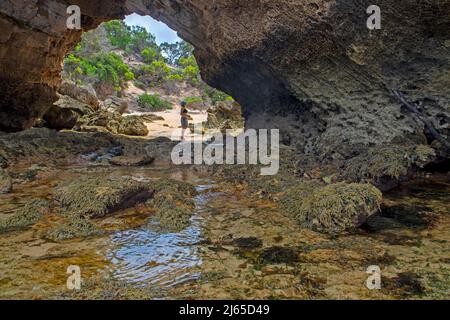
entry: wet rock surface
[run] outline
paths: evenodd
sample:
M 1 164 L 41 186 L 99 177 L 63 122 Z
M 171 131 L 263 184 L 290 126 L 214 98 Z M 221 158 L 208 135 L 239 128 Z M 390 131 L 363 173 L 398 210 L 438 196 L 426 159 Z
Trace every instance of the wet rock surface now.
M 34 224 L 40 220 L 44 215 L 50 211 L 50 204 L 48 201 L 41 199 L 34 199 L 29 201 L 10 215 L 0 220 L 0 233 L 24 228 Z
M 79 215 L 84 217 L 95 218 L 103 217 L 112 212 L 134 206 L 139 203 L 144 202 L 153 196 L 154 190 L 147 184 L 128 178 L 118 178 L 107 176 L 97 176 L 95 177 L 88 177 L 62 184 L 55 189 L 55 200 L 60 206 L 64 215 Z
M 371 215 L 375 214 L 379 210 L 382 199 L 382 195 L 380 191 L 371 185 L 365 184 L 355 184 L 339 183 L 337 184 L 332 184 L 322 188 L 308 192 L 299 192 L 298 188 L 294 188 L 291 192 L 287 192 L 281 202 L 281 207 L 285 210 L 286 214 L 290 216 L 303 226 L 322 232 L 333 233 L 338 233 L 357 228 L 364 224 Z
M 280 196 L 275 184 L 266 190 L 276 192 L 270 197 L 248 198 L 253 186 L 218 183 L 169 168 L 164 171 L 150 167 L 129 167 L 124 171 L 119 167 L 94 166 L 90 167 L 77 166 L 61 169 L 50 166 L 40 172 L 34 180 L 19 182 L 11 194 L 1 195 L 0 210 L 8 214 L 0 216 L 0 222 L 21 212 L 31 212 L 36 210 L 25 210 L 27 203 L 20 200 L 33 195 L 44 208 L 40 214 L 2 233 L 0 240 L 1 297 L 19 297 L 81 299 L 182 298 L 218 298 L 241 299 L 319 298 L 343 299 L 354 298 L 398 298 L 407 299 L 447 297 L 449 268 L 444 253 L 448 250 L 448 181 L 427 180 L 408 185 L 394 193 L 384 195 L 381 213 L 371 216 L 363 227 L 352 232 L 332 236 L 311 230 L 293 222 L 273 199 Z M 114 182 L 132 179 L 151 186 L 156 195 L 150 200 L 99 218 L 82 218 L 78 212 L 65 217 L 57 202 L 50 204 L 62 185 L 72 183 L 92 194 L 116 194 L 110 183 L 97 183 L 96 189 L 84 181 L 107 174 Z M 60 288 L 67 281 L 66 268 L 74 264 L 83 266 L 83 290 L 72 294 Z M 368 265 L 379 265 L 383 273 L 383 290 L 371 291 L 364 286 Z M 313 193 L 324 188 L 323 182 L 303 188 Z M 99 207 L 104 208 L 103 198 L 92 197 Z M 68 192 L 68 196 L 75 197 L 77 192 Z M 15 163 L 8 170 L 17 171 Z

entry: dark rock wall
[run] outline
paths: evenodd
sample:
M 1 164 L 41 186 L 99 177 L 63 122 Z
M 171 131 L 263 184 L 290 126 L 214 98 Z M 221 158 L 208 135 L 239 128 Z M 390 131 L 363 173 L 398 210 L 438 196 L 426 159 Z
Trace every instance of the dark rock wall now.
M 154 0 L 131 0 L 101 1 L 73 0 L 69 4 L 79 4 L 83 14 L 82 25 L 85 30 L 93 28 L 103 21 L 123 17 L 128 13 L 150 14 L 179 32 L 180 36 L 194 45 L 203 76 L 208 83 L 233 95 L 242 105 L 248 128 L 280 128 L 283 142 L 295 146 L 301 151 L 332 159 L 352 156 L 371 145 L 388 142 L 397 137 L 424 138 L 423 125 L 414 120 L 391 93 L 391 89 L 401 89 L 411 102 L 418 102 L 422 113 L 430 119 L 441 134 L 448 138 L 450 109 L 450 0 L 378 0 L 382 15 L 382 29 L 370 31 L 366 28 L 367 8 L 373 0 Z M 7 0 L 0 3 L 0 107 L 0 129 L 11 131 L 29 127 L 55 99 L 55 90 L 60 83 L 59 74 L 64 55 L 79 41 L 81 32 L 65 29 L 67 2 L 60 0 L 27 0 L 19 2 Z

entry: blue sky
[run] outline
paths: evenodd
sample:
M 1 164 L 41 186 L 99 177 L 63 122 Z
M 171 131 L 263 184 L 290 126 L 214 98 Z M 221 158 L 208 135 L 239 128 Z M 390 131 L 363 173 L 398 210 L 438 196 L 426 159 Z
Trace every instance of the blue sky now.
M 124 20 L 126 24 L 131 26 L 134 25 L 144 27 L 150 32 L 156 36 L 156 40 L 158 44 L 165 42 L 173 43 L 181 40 L 177 35 L 177 33 L 171 29 L 165 24 L 161 22 L 155 20 L 149 16 L 142 16 L 135 14 L 127 16 L 125 20 Z

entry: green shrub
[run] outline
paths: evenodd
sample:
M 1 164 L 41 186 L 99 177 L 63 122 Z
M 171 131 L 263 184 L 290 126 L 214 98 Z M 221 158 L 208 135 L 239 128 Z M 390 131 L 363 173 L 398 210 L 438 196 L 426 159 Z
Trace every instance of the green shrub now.
M 147 63 L 151 63 L 154 61 L 159 59 L 160 58 L 160 54 L 158 50 L 154 48 L 145 48 L 145 49 L 141 51 L 141 55 L 145 62 Z
M 165 62 L 160 60 L 157 60 L 147 65 L 142 66 L 140 72 L 144 75 L 149 76 L 152 78 L 153 82 L 160 83 L 164 82 L 169 75 L 170 75 L 172 71 L 171 69 Z
M 128 66 L 125 64 L 120 56 L 114 53 L 102 53 L 88 58 L 84 58 L 71 53 L 65 60 L 65 68 L 71 76 L 72 80 L 77 81 L 82 77 L 86 77 L 94 79 L 94 82 L 99 82 L 103 81 L 112 83 L 117 90 L 120 90 L 126 81 L 134 80 L 135 76 Z
M 213 105 L 214 105 L 218 102 L 229 101 L 231 102 L 235 100 L 230 96 L 223 92 L 211 87 L 208 86 L 205 88 L 205 92 L 207 96 L 211 99 Z
M 198 104 L 202 104 L 203 102 L 203 98 L 199 96 L 191 96 L 184 99 L 187 105 L 187 107 Z
M 141 107 L 149 109 L 152 111 L 160 111 L 169 109 L 173 108 L 170 102 L 162 98 L 157 94 L 152 95 L 148 94 L 142 94 L 138 99 L 138 103 Z

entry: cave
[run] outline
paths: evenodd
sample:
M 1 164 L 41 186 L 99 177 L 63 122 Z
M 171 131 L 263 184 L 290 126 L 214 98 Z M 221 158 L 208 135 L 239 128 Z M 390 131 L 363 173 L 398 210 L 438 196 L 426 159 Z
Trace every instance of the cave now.
M 282 300 L 289 299 L 447 299 L 450 282 L 448 275 L 449 196 L 450 96 L 450 0 L 378 0 L 381 28 L 368 28 L 370 0 L 4 0 L 0 1 L 0 227 L 0 299 L 140 299 L 149 300 L 190 299 Z M 164 97 L 162 110 L 137 108 L 143 95 L 154 97 L 165 90 L 156 80 L 141 81 L 147 74 L 142 67 L 158 61 L 175 73 L 188 67 L 168 62 L 164 57 L 148 62 L 141 50 L 131 53 L 111 43 L 91 52 L 92 56 L 119 56 L 124 86 L 107 92 L 92 86 L 93 92 L 83 86 L 107 82 L 94 72 L 91 83 L 68 77 L 73 70 L 64 66 L 88 34 L 117 22 L 129 30 L 123 19 L 133 13 L 165 23 L 189 44 L 189 59 L 195 66 L 195 77 L 204 88 L 219 89 L 225 105 L 210 103 L 207 110 L 185 110 L 187 96 Z M 230 163 L 199 161 L 188 151 L 217 150 L 231 146 Z M 278 171 L 263 175 L 264 164 L 250 161 L 252 155 L 260 154 L 265 144 Z M 228 141 L 230 129 L 251 129 L 248 155 L 243 132 L 241 149 Z M 80 7 L 81 29 L 67 28 L 68 6 Z M 369 291 L 377 270 L 383 270 L 382 290 Z M 129 87 L 136 103 L 129 113 L 122 110 Z M 270 142 L 250 143 L 267 139 L 267 129 L 280 130 Z M 184 133 L 193 125 L 191 139 L 185 144 Z M 206 138 L 209 129 L 216 129 L 217 139 Z M 186 157 L 186 162 L 176 163 L 173 156 Z M 166 129 L 178 133 L 174 138 L 164 134 Z M 165 308 L 166 314 L 176 313 L 178 308 Z M 185 77 L 175 84 L 187 88 Z M 58 108 L 65 100 L 69 108 Z
M 423 133 L 423 125 L 402 112 L 402 104 L 392 96 L 391 90 L 401 90 L 414 102 L 433 100 L 432 104 L 424 104 L 423 114 L 445 135 L 445 125 L 433 118 L 438 114 L 448 116 L 449 57 L 450 49 L 448 42 L 450 23 L 447 13 L 450 9 L 450 1 L 427 2 L 418 4 L 414 1 L 383 0 L 378 4 L 382 9 L 383 26 L 381 30 L 369 30 L 366 26 L 368 1 L 244 1 L 237 0 L 201 1 L 124 0 L 91 2 L 82 0 L 66 1 L 27 1 L 19 3 L 4 0 L 0 5 L 0 26 L 3 31 L 0 37 L 0 131 L 18 131 L 31 127 L 55 99 L 55 92 L 59 85 L 63 57 L 77 44 L 83 32 L 94 28 L 102 22 L 134 13 L 151 16 L 165 23 L 178 32 L 179 36 L 193 45 L 203 78 L 207 83 L 232 95 L 242 105 L 247 127 L 256 128 L 280 128 L 285 143 L 296 146 L 299 151 L 319 155 L 323 158 L 347 158 L 365 147 L 390 142 L 393 138 Z M 69 4 L 80 6 L 82 15 L 81 24 L 83 30 L 68 30 L 66 26 L 67 15 L 66 10 Z

